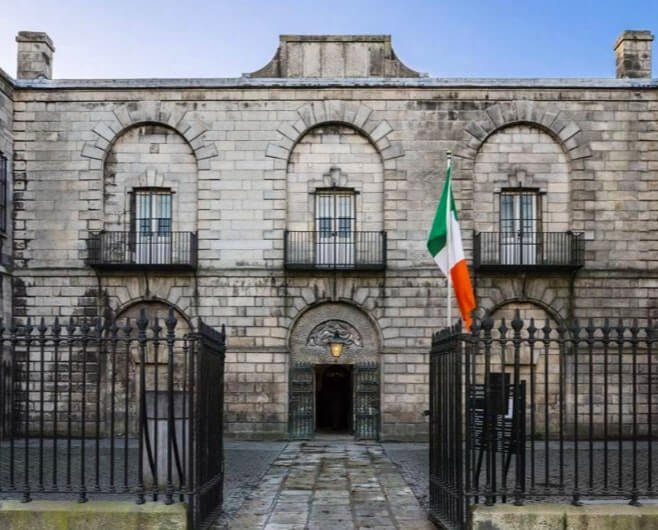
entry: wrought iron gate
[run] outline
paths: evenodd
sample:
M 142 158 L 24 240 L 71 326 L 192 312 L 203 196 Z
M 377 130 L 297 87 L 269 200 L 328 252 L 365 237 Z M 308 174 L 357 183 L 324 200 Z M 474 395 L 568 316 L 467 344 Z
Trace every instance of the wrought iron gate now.
M 291 367 L 290 382 L 289 425 L 290 439 L 308 439 L 312 438 L 314 430 L 314 373 L 312 365 L 308 363 L 297 362 Z
M 359 363 L 355 365 L 354 378 L 355 397 L 354 404 L 354 412 L 355 420 L 354 424 L 355 438 L 362 440 L 377 440 L 379 432 L 380 402 L 379 387 L 379 367 L 377 363 L 371 362 L 366 363 Z

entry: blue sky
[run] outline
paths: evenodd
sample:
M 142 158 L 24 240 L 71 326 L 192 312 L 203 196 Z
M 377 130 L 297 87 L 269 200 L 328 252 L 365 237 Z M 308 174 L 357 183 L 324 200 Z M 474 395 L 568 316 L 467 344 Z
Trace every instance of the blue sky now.
M 614 77 L 613 43 L 623 29 L 647 29 L 658 34 L 658 0 L 459 0 L 455 1 L 431 0 L 205 0 L 4 0 L 0 18 L 0 66 L 13 76 L 16 69 L 16 33 L 21 30 L 46 31 L 55 43 L 54 77 L 59 78 L 213 77 L 233 77 L 259 68 L 269 61 L 277 47 L 279 34 L 331 34 L 362 33 L 391 34 L 395 51 L 408 66 L 436 77 Z M 656 43 L 653 71 L 658 78 L 658 47 Z

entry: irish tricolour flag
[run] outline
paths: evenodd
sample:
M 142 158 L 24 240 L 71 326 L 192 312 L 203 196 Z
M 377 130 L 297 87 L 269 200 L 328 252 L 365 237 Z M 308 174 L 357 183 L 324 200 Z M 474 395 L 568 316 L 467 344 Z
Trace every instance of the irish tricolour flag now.
M 471 314 L 476 305 L 468 270 L 464 255 L 461 235 L 451 183 L 451 164 L 449 160 L 446 172 L 446 178 L 436 213 L 428 237 L 427 248 L 444 275 L 448 278 L 448 284 L 452 283 L 462 318 L 466 326 L 470 330 L 472 321 Z

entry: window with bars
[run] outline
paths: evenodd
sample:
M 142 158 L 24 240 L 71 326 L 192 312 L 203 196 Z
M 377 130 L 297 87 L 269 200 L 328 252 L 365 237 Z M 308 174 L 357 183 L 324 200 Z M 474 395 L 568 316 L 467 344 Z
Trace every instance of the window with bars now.
M 7 232 L 8 208 L 8 162 L 6 157 L 0 152 L 0 232 Z
M 131 217 L 132 231 L 138 234 L 163 235 L 171 234 L 172 228 L 172 195 L 170 189 L 134 189 L 132 197 L 132 208 Z
M 500 195 L 500 249 L 502 262 L 506 264 L 532 264 L 536 262 L 541 238 L 541 196 L 538 189 L 518 188 L 514 189 L 503 190 Z
M 336 236 L 346 238 L 355 230 L 356 219 L 355 206 L 355 199 L 356 195 L 354 190 L 347 188 L 329 188 L 316 190 L 315 195 L 315 221 L 316 231 L 325 236 L 330 237 Z
M 538 190 L 521 188 L 519 189 L 502 191 L 500 195 L 500 231 L 504 233 L 535 233 L 540 231 L 541 212 L 540 197 Z
M 318 265 L 323 266 L 351 267 L 354 263 L 355 255 L 356 205 L 356 193 L 353 189 L 333 187 L 315 190 L 315 225 L 316 239 L 315 258 Z
M 171 190 L 162 188 L 145 188 L 133 190 L 132 198 L 131 227 L 131 238 L 135 255 L 134 259 L 136 263 L 153 265 L 171 263 L 173 258 L 172 209 L 172 195 Z

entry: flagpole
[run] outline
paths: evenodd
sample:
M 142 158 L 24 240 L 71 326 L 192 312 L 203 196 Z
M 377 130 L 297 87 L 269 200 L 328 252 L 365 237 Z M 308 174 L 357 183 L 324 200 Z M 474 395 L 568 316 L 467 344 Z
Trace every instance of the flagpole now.
M 449 174 L 446 214 L 446 241 L 448 253 L 448 268 L 451 263 L 451 222 L 452 191 L 451 188 L 451 170 Z M 450 271 L 448 271 L 447 278 L 447 326 L 450 327 L 452 322 L 451 311 L 452 301 L 451 303 L 452 293 L 451 276 Z M 447 150 L 447 169 L 446 173 L 448 174 L 448 169 L 451 169 L 451 152 Z

